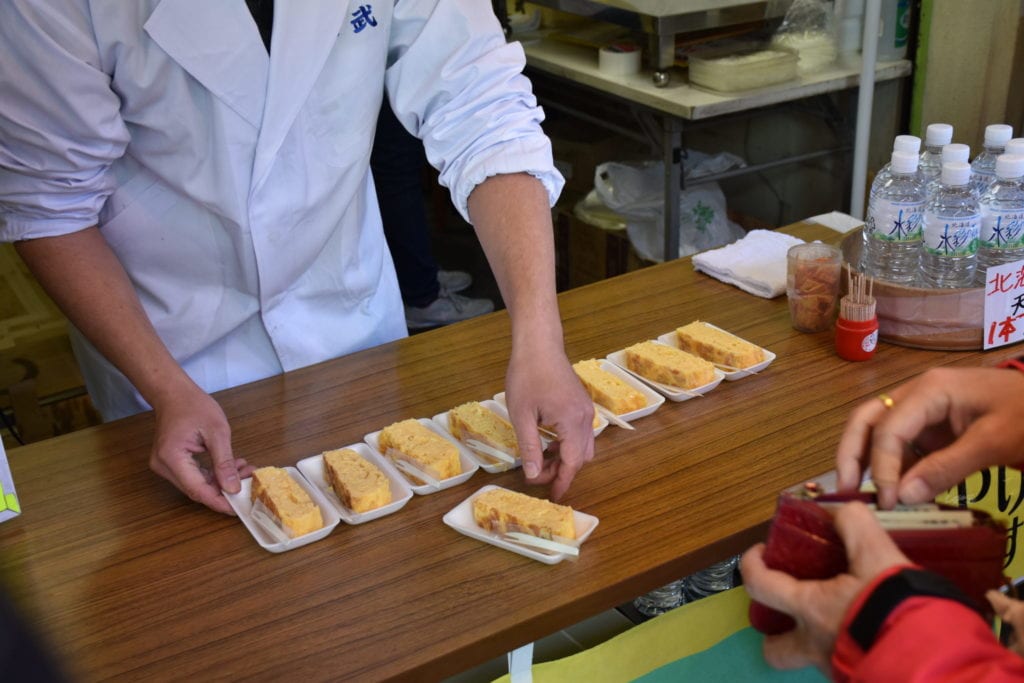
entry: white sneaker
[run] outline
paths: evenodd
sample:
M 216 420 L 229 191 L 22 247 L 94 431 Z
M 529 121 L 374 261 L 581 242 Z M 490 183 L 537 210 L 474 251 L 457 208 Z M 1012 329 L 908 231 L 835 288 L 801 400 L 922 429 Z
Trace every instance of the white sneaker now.
M 408 329 L 422 329 L 441 326 L 457 322 L 488 313 L 494 311 L 494 305 L 491 300 L 483 298 L 471 298 L 450 292 L 442 287 L 437 299 L 426 307 L 405 306 L 406 321 Z
M 472 283 L 472 276 L 468 273 L 463 271 L 447 270 L 439 270 L 437 277 L 439 283 L 441 287 L 449 292 L 460 292 L 470 287 Z

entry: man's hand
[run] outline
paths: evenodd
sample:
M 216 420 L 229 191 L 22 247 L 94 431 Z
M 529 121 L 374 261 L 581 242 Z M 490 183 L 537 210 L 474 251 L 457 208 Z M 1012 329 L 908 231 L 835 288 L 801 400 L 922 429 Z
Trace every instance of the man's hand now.
M 889 509 L 899 501 L 908 504 L 925 502 L 979 470 L 995 465 L 1013 465 L 1021 462 L 1021 448 L 1024 443 L 1024 374 L 1015 370 L 990 368 L 962 369 L 939 368 L 931 370 L 889 392 L 892 402 L 890 409 L 878 398 L 867 401 L 854 411 L 847 423 L 837 451 L 838 490 L 857 489 L 865 466 L 870 465 L 872 479 L 878 490 L 879 506 Z
M 583 465 L 593 459 L 594 451 L 593 425 L 593 404 L 560 349 L 536 353 L 526 349 L 514 349 L 508 369 L 506 397 L 511 421 L 516 431 L 527 482 L 539 484 L 552 483 L 551 498 L 558 501 L 567 490 L 573 478 Z M 540 424 L 558 434 L 558 440 L 552 444 L 550 456 L 545 460 L 538 431 Z
M 746 552 L 741 561 L 741 570 L 746 588 L 752 599 L 792 616 L 797 626 L 787 633 L 766 637 L 764 641 L 764 655 L 767 662 L 775 668 L 790 669 L 813 665 L 828 674 L 831 655 L 845 615 L 854 599 L 875 576 L 892 566 L 909 564 L 908 560 L 878 523 L 871 511 L 863 503 L 853 502 L 842 506 L 835 515 L 836 529 L 844 542 L 849 562 L 848 572 L 827 580 L 798 580 L 786 573 L 770 569 L 763 562 L 764 544 L 758 544 Z
M 169 352 L 151 324 L 125 271 L 96 226 L 81 231 L 57 237 L 33 239 L 15 243 L 16 249 L 39 281 L 65 314 L 105 357 L 125 375 L 155 410 L 156 429 L 150 467 L 192 498 L 220 512 L 234 514 L 219 489 L 235 492 L 239 491 L 239 476 L 246 476 L 251 470 L 244 461 L 233 459 L 230 443 L 230 430 L 220 406 L 192 381 Z M 202 467 L 193 457 L 204 452 L 208 453 L 213 462 L 213 472 Z
M 240 479 L 250 475 L 254 468 L 243 459 L 233 457 L 230 428 L 222 410 L 212 397 L 196 387 L 191 391 L 172 395 L 154 407 L 156 422 L 154 441 L 149 463 L 152 470 L 169 481 L 192 499 L 218 512 L 229 514 L 235 514 L 221 491 L 236 493 L 240 490 Z M 197 460 L 196 456 L 206 453 L 211 463 L 209 467 Z
M 510 416 L 518 437 L 526 479 L 533 483 L 552 483 L 551 496 L 557 500 L 565 493 L 577 471 L 593 457 L 593 406 L 565 356 L 555 285 L 553 231 L 547 193 L 539 180 L 525 173 L 492 176 L 476 187 L 468 198 L 469 213 L 498 283 L 511 320 L 512 350 L 506 380 L 506 394 Z M 543 462 L 537 427 L 540 423 L 558 433 L 557 455 Z

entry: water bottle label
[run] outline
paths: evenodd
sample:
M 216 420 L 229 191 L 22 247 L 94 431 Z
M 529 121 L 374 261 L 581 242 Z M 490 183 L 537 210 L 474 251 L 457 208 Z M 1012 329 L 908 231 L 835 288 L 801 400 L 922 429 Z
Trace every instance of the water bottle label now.
M 881 199 L 875 199 L 870 202 L 866 230 L 872 238 L 889 242 L 916 242 L 921 240 L 922 234 L 924 202 L 904 202 Z
M 932 213 L 926 213 L 923 232 L 923 244 L 925 251 L 931 254 L 943 257 L 957 257 L 974 255 L 978 251 L 980 228 L 980 214 L 974 214 L 953 219 L 948 219 Z
M 983 207 L 980 237 L 980 243 L 983 248 L 997 250 L 1024 248 L 1024 210 L 1020 209 L 1010 210 L 1002 210 Z

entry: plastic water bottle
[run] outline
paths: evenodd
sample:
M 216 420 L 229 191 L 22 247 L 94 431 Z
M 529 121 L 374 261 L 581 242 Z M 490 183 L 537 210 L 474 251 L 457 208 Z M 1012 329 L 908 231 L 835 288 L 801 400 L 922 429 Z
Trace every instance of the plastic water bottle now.
M 649 617 L 657 616 L 682 605 L 685 601 L 684 592 L 685 579 L 679 579 L 636 598 L 633 603 L 635 608 L 642 614 Z
M 935 123 L 927 125 L 924 143 L 925 150 L 920 154 L 919 173 L 926 182 L 932 178 L 940 176 L 942 163 L 941 158 L 942 147 L 952 142 L 953 128 L 950 124 L 940 123 Z
M 971 162 L 972 176 L 971 183 L 979 197 L 995 179 L 995 167 L 997 157 L 1004 153 L 1006 144 L 1012 139 L 1012 127 L 1005 124 L 992 124 L 985 127 L 984 142 L 984 150 Z
M 969 162 L 970 148 L 968 145 L 959 143 L 952 143 L 942 147 L 941 158 L 943 164 L 947 162 L 961 162 L 965 163 Z M 929 198 L 937 191 L 941 183 L 941 175 L 937 175 L 926 183 L 926 196 Z
M 898 135 L 894 138 L 893 151 L 905 151 L 910 152 L 916 155 L 921 151 L 922 142 L 920 138 L 913 135 L 905 134 L 903 135 Z
M 735 573 L 739 558 L 737 555 L 726 560 L 714 564 L 687 577 L 685 581 L 685 588 L 684 597 L 688 603 L 716 593 L 731 589 L 735 584 Z
M 919 254 L 922 241 L 922 228 L 923 212 L 926 200 L 925 188 L 918 175 L 918 155 L 908 151 L 893 151 L 888 178 L 876 177 L 870 192 L 866 224 L 863 232 L 864 252 L 861 268 L 874 277 L 901 283 L 910 283 L 917 279 L 919 268 Z
M 983 287 L 986 282 L 986 269 L 990 266 L 1003 264 L 1024 259 L 1024 156 L 1003 154 L 997 158 L 995 174 L 996 178 L 979 200 L 981 215 L 981 228 L 976 271 L 976 284 Z
M 909 135 L 899 135 L 894 138 L 892 151 L 903 151 L 910 152 L 916 155 L 920 153 L 921 141 L 917 136 Z M 891 177 L 891 161 L 883 166 L 877 173 L 872 182 L 872 188 L 877 184 L 887 182 Z
M 926 287 L 949 288 L 969 287 L 973 285 L 980 228 L 980 210 L 978 201 L 970 187 L 971 168 L 967 163 L 950 162 L 943 165 L 940 188 L 925 205 L 921 259 L 921 279 Z
M 899 135 L 894 138 L 893 151 L 903 151 L 918 155 L 921 147 L 921 139 L 912 135 Z M 878 172 L 873 180 L 873 184 L 877 182 L 884 182 L 891 177 L 891 162 L 884 165 Z

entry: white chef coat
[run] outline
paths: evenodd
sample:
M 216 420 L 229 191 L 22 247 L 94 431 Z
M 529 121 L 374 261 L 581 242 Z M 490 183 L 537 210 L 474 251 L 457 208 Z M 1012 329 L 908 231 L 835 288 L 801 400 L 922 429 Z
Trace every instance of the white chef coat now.
M 521 71 L 525 61 L 520 45 L 506 43 L 488 4 L 479 0 L 278 0 L 269 57 L 244 0 L 4 0 L 0 9 L 0 240 L 12 241 L 70 233 L 96 224 L 126 269 L 157 332 L 183 368 L 207 391 L 215 391 L 399 338 L 405 334 L 403 310 L 393 266 L 385 243 L 368 163 L 384 84 L 395 112 L 406 127 L 423 139 L 428 156 L 464 217 L 471 189 L 491 175 L 527 171 L 542 180 L 553 204 L 562 182 L 552 163 L 549 141 L 540 130 L 541 112 Z M 107 420 L 145 409 L 145 403 L 127 381 L 79 335 L 72 335 L 91 395 Z

